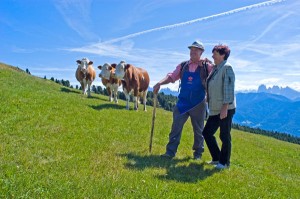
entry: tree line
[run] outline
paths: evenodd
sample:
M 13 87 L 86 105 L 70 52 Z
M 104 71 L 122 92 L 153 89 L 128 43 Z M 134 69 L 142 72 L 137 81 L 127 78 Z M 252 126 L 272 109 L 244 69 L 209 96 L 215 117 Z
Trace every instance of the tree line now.
M 233 128 L 236 129 L 246 132 L 251 133 L 263 135 L 275 138 L 279 140 L 280 140 L 292 143 L 299 144 L 300 146 L 300 137 L 298 137 L 285 133 L 283 133 L 275 131 L 271 131 L 265 130 L 258 128 L 252 128 L 250 127 L 237 124 L 233 124 Z
M 259 128 L 253 128 L 246 126 L 245 126 L 238 124 L 233 124 L 233 128 L 239 130 L 250 133 L 258 134 L 276 138 L 276 139 L 292 143 L 299 144 L 300 146 L 300 137 L 298 137 L 285 133 L 278 132 L 274 131 L 263 130 Z M 172 95 L 166 95 L 162 92 L 160 92 L 157 96 L 157 107 L 161 108 L 168 111 L 172 111 L 177 102 L 177 97 Z M 108 93 L 106 88 L 102 88 L 101 86 L 97 86 L 93 85 L 91 89 L 94 93 L 108 96 Z M 58 80 L 51 77 L 50 80 L 64 86 L 71 88 L 73 88 L 73 87 L 68 80 Z M 150 106 L 154 106 L 154 94 L 152 91 L 148 91 L 147 96 L 147 100 L 146 104 Z M 126 95 L 122 92 L 118 91 L 117 97 L 122 100 L 126 100 Z M 76 89 L 81 90 L 81 86 L 76 85 L 75 87 Z M 46 79 L 46 76 L 43 78 Z M 142 99 L 141 102 L 142 104 Z

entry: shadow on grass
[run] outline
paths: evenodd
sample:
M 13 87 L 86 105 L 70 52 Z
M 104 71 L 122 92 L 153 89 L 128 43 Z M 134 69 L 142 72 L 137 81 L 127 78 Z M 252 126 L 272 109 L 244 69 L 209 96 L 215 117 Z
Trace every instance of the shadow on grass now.
M 204 163 L 201 161 L 197 162 L 196 160 L 189 161 L 192 159 L 188 158 L 179 159 L 175 158 L 173 159 L 169 159 L 163 158 L 158 155 L 141 156 L 137 154 L 131 153 L 124 154 L 120 154 L 120 156 L 125 157 L 129 160 L 125 165 L 126 168 L 133 170 L 143 170 L 149 168 L 162 168 L 166 169 L 166 173 L 162 175 L 157 175 L 156 178 L 163 180 L 170 180 L 187 183 L 196 183 L 200 180 L 203 180 L 210 176 L 219 171 L 213 168 L 209 169 L 204 169 Z
M 85 96 L 88 98 L 92 99 L 96 99 L 103 100 L 101 98 L 97 96 L 91 96 L 93 95 L 89 96 Z
M 62 87 L 61 90 L 61 92 L 70 93 L 74 93 L 79 94 L 86 97 L 86 98 L 97 99 L 103 100 L 101 98 L 97 96 L 94 96 L 90 95 L 92 96 L 83 95 L 82 90 L 75 90 L 75 91 L 71 89 L 64 87 Z
M 74 93 L 82 95 L 87 97 L 88 98 L 97 99 L 101 99 L 99 97 L 95 96 L 91 96 L 83 95 L 82 90 L 77 90 L 75 91 L 71 89 L 64 87 L 62 87 L 61 90 L 61 92 L 72 93 Z
M 71 89 L 64 87 L 62 87 L 61 90 L 62 92 L 71 93 L 77 93 L 78 94 L 82 92 L 80 91 L 75 91 Z
M 91 105 L 90 107 L 96 110 L 109 109 L 124 109 L 124 106 L 118 104 L 112 103 L 110 104 L 102 104 L 95 106 L 96 105 Z

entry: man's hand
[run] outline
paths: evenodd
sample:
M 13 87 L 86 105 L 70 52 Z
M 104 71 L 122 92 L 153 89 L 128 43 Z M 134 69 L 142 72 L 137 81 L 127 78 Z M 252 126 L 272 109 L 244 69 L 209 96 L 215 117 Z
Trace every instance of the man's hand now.
M 156 94 L 157 94 L 160 88 L 160 83 L 157 83 L 153 88 L 153 93 Z
M 204 61 L 209 63 L 212 64 L 213 64 L 213 62 L 207 58 L 204 58 Z

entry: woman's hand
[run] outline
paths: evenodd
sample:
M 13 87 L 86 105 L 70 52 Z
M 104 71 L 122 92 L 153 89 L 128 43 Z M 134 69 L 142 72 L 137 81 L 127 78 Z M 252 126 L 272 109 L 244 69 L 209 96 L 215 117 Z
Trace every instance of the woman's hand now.
M 221 120 L 227 117 L 228 108 L 228 104 L 223 104 L 222 109 L 221 107 L 220 118 Z

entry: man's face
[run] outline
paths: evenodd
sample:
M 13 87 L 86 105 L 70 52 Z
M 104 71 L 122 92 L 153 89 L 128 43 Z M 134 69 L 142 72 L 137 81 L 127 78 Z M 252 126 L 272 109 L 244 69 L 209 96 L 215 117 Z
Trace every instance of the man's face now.
M 193 60 L 199 60 L 203 52 L 204 51 L 198 48 L 192 47 L 190 49 L 190 58 Z

